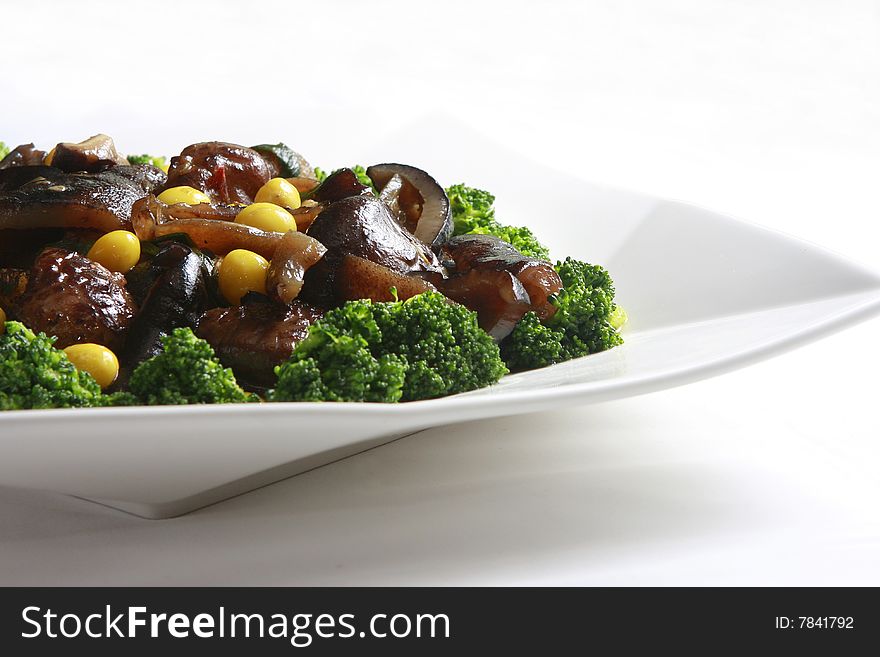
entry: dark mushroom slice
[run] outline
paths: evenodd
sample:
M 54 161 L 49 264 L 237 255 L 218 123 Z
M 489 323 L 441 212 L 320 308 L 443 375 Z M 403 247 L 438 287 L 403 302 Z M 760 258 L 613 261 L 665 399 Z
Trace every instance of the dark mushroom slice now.
M 534 311 L 543 322 L 556 312 L 556 308 L 548 298 L 562 289 L 562 281 L 551 263 L 545 260 L 524 256 L 511 245 L 496 237 L 488 235 L 462 235 L 451 238 L 443 248 L 441 258 L 454 262 L 451 277 L 474 270 L 480 272 L 506 271 L 518 279 L 528 294 L 530 301 L 530 310 Z
M 18 146 L 7 154 L 0 162 L 0 170 L 11 168 L 26 166 L 35 166 L 42 165 L 46 156 L 46 152 L 35 148 L 33 143 Z
M 389 193 L 385 196 L 397 196 L 394 201 L 406 219 L 405 227 L 419 239 L 436 249 L 452 236 L 453 224 L 450 203 L 445 191 L 437 181 L 424 171 L 412 166 L 394 163 L 384 163 L 371 166 L 367 170 L 367 174 L 380 191 L 393 180 L 394 176 L 399 176 L 403 182 L 396 194 Z
M 210 298 L 206 282 L 207 274 L 203 256 L 188 246 L 178 242 L 169 242 L 162 246 L 151 262 L 147 277 L 153 281 L 139 310 L 132 322 L 127 336 L 123 356 L 124 371 L 121 376 L 124 380 L 136 364 L 160 352 L 162 348 L 161 338 L 177 327 L 194 327 L 207 306 Z
M 319 241 L 301 232 L 292 230 L 284 234 L 272 256 L 267 274 L 266 288 L 269 297 L 285 304 L 292 302 L 299 294 L 303 286 L 305 272 L 322 258 L 327 250 Z
M 314 170 L 304 157 L 283 143 L 273 144 L 262 144 L 251 147 L 261 154 L 270 164 L 274 169 L 274 177 L 282 177 L 286 178 L 299 177 L 310 179 L 314 179 Z
M 346 255 L 353 255 L 383 266 L 397 273 L 433 272 L 442 278 L 444 271 L 435 255 L 428 247 L 402 228 L 392 216 L 386 205 L 371 195 L 348 197 L 330 204 L 319 214 L 309 229 L 308 234 L 323 244 L 328 250 L 321 262 L 307 272 L 303 293 L 323 304 L 332 303 L 334 296 L 334 278 L 341 259 Z
M 239 382 L 250 387 L 272 387 L 275 382 L 274 368 L 289 358 L 296 344 L 307 337 L 310 325 L 322 316 L 323 312 L 317 308 L 297 300 L 288 306 L 264 302 L 249 303 L 229 308 L 214 308 L 207 311 L 199 321 L 196 334 L 211 344 L 221 362 L 226 366 L 232 368 Z
M 198 248 L 207 250 L 219 255 L 223 255 L 234 249 L 245 249 L 255 252 L 268 259 L 272 257 L 284 233 L 265 231 L 244 224 L 213 218 L 203 218 L 201 207 L 207 206 L 203 211 L 209 214 L 217 212 L 217 208 L 206 204 L 191 206 L 184 204 L 166 205 L 153 196 L 148 196 L 136 202 L 133 210 L 132 221 L 134 232 L 141 241 L 150 241 L 160 237 L 182 233 L 188 236 Z
M 57 337 L 56 347 L 62 348 L 77 343 L 89 342 L 101 344 L 118 353 L 135 313 L 134 303 L 126 289 L 124 276 L 113 272 L 77 253 L 57 248 L 47 248 L 39 255 L 29 272 L 25 291 L 17 302 L 17 315 L 22 322 L 34 331 L 41 331 Z
M 10 191 L 0 192 L 0 229 L 73 228 L 87 228 L 105 232 L 120 229 L 131 230 L 132 206 L 153 187 L 155 176 L 152 172 L 143 170 L 146 164 L 139 167 L 116 167 L 97 173 L 65 173 L 53 167 L 38 167 L 43 173 Z
M 104 134 L 98 134 L 78 143 L 60 143 L 56 145 L 51 165 L 66 172 L 86 172 L 95 173 L 117 165 L 127 165 L 128 161 L 117 152 L 112 138 Z
M 502 270 L 483 271 L 478 269 L 473 269 L 465 273 L 438 282 L 437 287 L 443 294 L 477 313 L 480 326 L 498 342 L 511 333 L 518 321 L 532 308 L 529 296 L 521 282 L 509 272 Z
M 334 289 L 338 299 L 345 300 L 369 299 L 375 302 L 405 300 L 422 293 L 430 291 L 437 291 L 436 287 L 416 274 L 402 274 L 360 257 L 345 254 L 339 263 L 334 280 Z
M 189 186 L 204 192 L 215 202 L 224 204 L 237 203 L 251 204 L 257 191 L 276 174 L 274 167 L 256 150 L 239 145 L 223 142 L 205 142 L 187 146 L 180 155 L 171 158 L 166 187 Z
M 348 168 L 343 168 L 332 173 L 307 197 L 318 202 L 328 204 L 348 197 L 365 196 L 374 197 L 371 188 L 361 183 L 352 169 Z

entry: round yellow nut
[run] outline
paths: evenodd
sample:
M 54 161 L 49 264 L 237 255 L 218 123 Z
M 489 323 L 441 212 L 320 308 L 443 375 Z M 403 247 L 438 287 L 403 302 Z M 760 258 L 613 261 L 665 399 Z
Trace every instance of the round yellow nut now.
M 257 202 L 246 207 L 237 214 L 235 221 L 261 230 L 285 233 L 297 229 L 296 222 L 292 214 L 282 207 L 269 202 Z
M 181 203 L 190 205 L 194 205 L 211 202 L 210 198 L 203 192 L 192 187 L 188 186 L 177 186 L 165 190 L 158 196 L 158 200 L 168 205 L 172 205 Z
M 1 307 L 0 310 L 0 334 L 3 334 L 5 331 L 5 323 L 7 319 L 6 313 L 5 312 Z
M 134 233 L 123 230 L 117 230 L 107 233 L 98 239 L 87 253 L 87 257 L 114 272 L 127 273 L 138 263 L 141 253 L 140 241 Z
M 116 355 L 109 349 L 101 345 L 93 343 L 81 343 L 68 346 L 63 349 L 68 358 L 78 370 L 89 373 L 96 381 L 102 389 L 106 388 L 114 382 L 119 372 L 119 364 Z
M 238 249 L 229 252 L 221 261 L 218 270 L 218 283 L 221 293 L 230 304 L 238 304 L 243 296 L 251 291 L 266 294 L 266 282 L 269 262 L 258 254 L 248 250 Z
M 263 202 L 270 203 L 291 209 L 295 209 L 300 207 L 301 203 L 300 195 L 298 189 L 285 178 L 273 178 L 263 185 L 258 191 L 254 199 L 257 202 Z

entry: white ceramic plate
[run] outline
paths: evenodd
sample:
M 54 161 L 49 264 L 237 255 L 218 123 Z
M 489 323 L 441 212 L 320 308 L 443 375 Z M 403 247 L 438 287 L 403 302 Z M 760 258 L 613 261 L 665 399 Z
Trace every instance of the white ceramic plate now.
M 318 466 L 421 429 L 450 422 L 535 411 L 574 401 L 585 404 L 649 392 L 721 373 L 773 355 L 873 315 L 880 310 L 880 276 L 804 242 L 691 205 L 599 187 L 541 167 L 491 144 L 479 143 L 456 127 L 424 126 L 396 136 L 371 160 L 397 160 L 419 165 L 447 183 L 463 180 L 495 191 L 499 216 L 509 223 L 532 224 L 558 257 L 569 255 L 606 265 L 616 280 L 619 300 L 630 314 L 625 346 L 541 370 L 508 376 L 495 387 L 443 399 L 395 405 L 347 404 L 290 404 L 0 412 L 0 484 L 49 489 L 83 497 L 150 518 L 170 517 Z M 539 205 L 521 205 L 523 180 L 547 182 L 547 191 Z M 455 155 L 469 148 L 475 155 L 465 162 Z

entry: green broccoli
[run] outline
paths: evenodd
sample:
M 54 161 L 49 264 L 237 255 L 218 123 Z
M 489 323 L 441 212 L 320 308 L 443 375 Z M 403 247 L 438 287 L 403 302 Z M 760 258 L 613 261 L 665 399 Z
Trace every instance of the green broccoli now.
M 11 150 L 4 142 L 0 141 L 0 160 L 1 160 L 7 156 Z
M 76 369 L 63 351 L 54 347 L 55 338 L 41 333 L 35 334 L 18 321 L 5 322 L 5 331 L 0 337 L 0 410 L 30 409 L 66 407 L 82 407 L 100 405 L 102 397 L 100 387 L 91 375 Z
M 476 314 L 459 305 L 452 304 L 440 293 L 425 293 L 403 301 L 373 303 L 368 300 L 353 301 L 330 311 L 311 327 L 309 337 L 296 347 L 290 360 L 276 369 L 279 384 L 270 396 L 274 400 L 382 401 L 387 402 L 424 399 L 459 393 L 491 385 L 507 373 L 496 344 L 478 325 Z
M 502 355 L 510 370 L 528 370 L 606 350 L 623 342 L 618 330 L 626 320 L 625 311 L 614 303 L 615 290 L 611 277 L 604 268 L 569 258 L 555 265 L 565 287 L 550 300 L 558 311 L 542 325 L 534 313 L 527 313 L 502 344 Z
M 562 334 L 555 330 L 541 323 L 536 313 L 528 311 L 516 325 L 510 335 L 501 344 L 501 355 L 507 366 L 513 371 L 521 371 L 535 369 L 566 360 L 562 344 Z
M 128 155 L 127 158 L 130 165 L 148 164 L 160 169 L 165 170 L 166 166 L 166 158 L 163 156 L 151 156 L 147 154 L 140 155 Z
M 98 405 L 106 407 L 123 406 L 133 406 L 140 405 L 140 402 L 136 396 L 127 391 L 117 391 L 112 393 L 104 394 L 100 400 Z
M 388 354 L 377 358 L 373 356 L 366 341 L 361 335 L 335 335 L 329 327 L 316 327 L 300 349 L 295 350 L 291 358 L 276 369 L 278 381 L 269 398 L 274 401 L 354 401 L 395 402 L 400 400 L 407 367 L 403 358 Z
M 130 391 L 141 403 L 150 405 L 181 404 L 230 403 L 254 401 L 255 396 L 245 392 L 237 383 L 231 369 L 225 368 L 219 363 L 211 346 L 205 341 L 196 337 L 189 327 L 175 329 L 171 334 L 162 338 L 163 351 L 139 364 L 132 373 L 129 384 Z
M 378 191 L 366 172 L 366 168 L 360 165 L 355 165 L 350 167 L 355 174 L 359 182 L 364 185 L 371 188 L 374 194 L 377 195 Z M 315 176 L 318 181 L 322 182 L 330 175 L 322 169 L 316 166 L 314 169 Z M 341 169 L 336 169 L 329 173 L 334 173 Z
M 455 235 L 470 234 L 486 234 L 495 236 L 511 244 L 524 255 L 549 260 L 549 250 L 539 242 L 531 230 L 525 227 L 512 227 L 501 224 L 495 218 L 494 203 L 495 197 L 490 192 L 457 184 L 445 189 L 450 201 L 453 218 Z

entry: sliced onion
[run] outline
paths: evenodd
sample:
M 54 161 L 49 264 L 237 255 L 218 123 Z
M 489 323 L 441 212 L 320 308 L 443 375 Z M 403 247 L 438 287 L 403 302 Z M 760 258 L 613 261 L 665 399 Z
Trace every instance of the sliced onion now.
M 299 231 L 288 231 L 281 239 L 271 259 L 267 275 L 267 292 L 270 297 L 287 304 L 293 301 L 299 294 L 303 285 L 305 272 L 322 258 L 327 250 L 320 242 Z
M 141 241 L 148 241 L 162 236 L 180 233 L 186 234 L 198 248 L 209 250 L 218 255 L 223 255 L 235 249 L 244 249 L 252 251 L 268 259 L 272 257 L 284 233 L 262 230 L 243 224 L 217 219 L 208 219 L 192 216 L 194 206 L 188 206 L 184 204 L 166 205 L 153 196 L 148 196 L 136 202 L 132 210 L 132 223 L 136 234 Z M 176 214 L 183 215 L 179 219 Z

